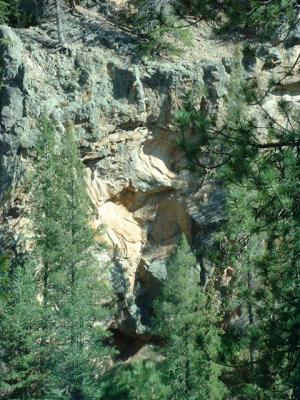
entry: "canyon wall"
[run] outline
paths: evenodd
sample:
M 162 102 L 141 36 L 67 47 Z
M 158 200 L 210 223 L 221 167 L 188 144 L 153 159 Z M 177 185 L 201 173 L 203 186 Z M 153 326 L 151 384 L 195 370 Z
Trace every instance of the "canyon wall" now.
M 73 35 L 65 52 L 57 51 L 44 37 L 40 28 L 34 27 L 15 31 L 5 26 L 0 27 L 1 86 L 0 109 L 0 183 L 2 207 L 1 218 L 1 246 L 17 253 L 24 251 L 29 230 L 29 222 L 26 218 L 26 198 L 22 189 L 26 172 L 31 168 L 30 151 L 35 145 L 38 134 L 38 120 L 44 115 L 51 118 L 60 135 L 64 135 L 65 125 L 71 122 L 75 128 L 82 159 L 86 167 L 87 188 L 94 207 L 94 218 L 91 222 L 95 228 L 101 227 L 101 239 L 108 247 L 98 260 L 111 266 L 111 281 L 118 304 L 118 314 L 111 327 L 125 335 L 146 340 L 152 300 L 156 295 L 160 280 L 166 278 L 166 261 L 181 234 L 185 234 L 192 246 L 209 245 L 210 234 L 224 217 L 225 200 L 221 185 L 209 177 L 205 179 L 190 167 L 185 153 L 179 145 L 180 135 L 175 123 L 175 116 L 185 97 L 192 89 L 205 87 L 210 99 L 206 109 L 222 114 L 224 99 L 230 78 L 235 48 L 240 45 L 213 39 L 208 29 L 194 29 L 194 43 L 179 57 L 163 57 L 159 60 L 144 59 L 137 61 L 133 51 L 135 40 L 134 36 L 87 14 L 84 21 L 73 29 Z M 296 31 L 288 46 L 253 45 L 254 51 L 243 54 L 243 64 L 249 77 L 255 76 L 263 85 L 272 77 L 280 76 L 285 67 L 294 61 L 299 51 L 299 38 Z M 265 107 L 276 114 L 276 102 L 283 97 L 296 107 L 300 107 L 300 77 L 282 81 L 281 89 L 270 93 L 265 100 Z

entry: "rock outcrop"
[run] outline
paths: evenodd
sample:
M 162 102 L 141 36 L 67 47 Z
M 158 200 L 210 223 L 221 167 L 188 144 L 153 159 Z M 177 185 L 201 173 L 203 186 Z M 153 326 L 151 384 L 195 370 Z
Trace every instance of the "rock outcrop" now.
M 1 86 L 0 115 L 1 194 L 7 193 L 7 188 L 17 188 L 22 179 L 22 173 L 30 164 L 27 151 L 34 146 L 38 133 L 38 119 L 44 115 L 49 116 L 63 135 L 65 123 L 73 122 L 76 131 L 83 161 L 86 167 L 88 191 L 96 210 L 94 227 L 102 226 L 102 237 L 108 245 L 108 254 L 112 262 L 112 283 L 119 302 L 119 312 L 114 327 L 127 335 L 147 337 L 147 325 L 151 312 L 150 304 L 158 290 L 160 280 L 166 277 L 166 259 L 173 250 L 179 236 L 184 233 L 192 245 L 209 243 L 210 234 L 223 217 L 224 197 L 220 185 L 210 180 L 202 182 L 202 177 L 188 168 L 188 161 L 184 152 L 178 145 L 179 133 L 174 124 L 174 116 L 181 104 L 183 96 L 196 86 L 206 86 L 214 111 L 221 107 L 230 77 L 234 46 L 223 47 L 215 41 L 202 38 L 200 48 L 196 42 L 194 53 L 189 52 L 186 60 L 144 61 L 137 64 L 124 49 L 130 49 L 132 38 L 117 37 L 118 46 L 110 46 L 103 39 L 103 32 L 95 33 L 96 22 L 89 20 L 91 27 L 90 34 L 70 44 L 68 52 L 64 54 L 48 48 L 40 40 L 39 28 L 15 31 L 5 26 L 0 27 Z M 273 74 L 280 73 L 284 58 L 289 61 L 295 57 L 295 47 L 288 50 L 288 57 L 276 48 L 259 47 L 253 59 L 245 61 L 250 75 L 259 72 L 265 81 Z M 11 200 L 14 213 L 3 212 L 2 219 L 6 232 L 11 231 L 16 236 L 24 225 L 18 209 L 23 206 L 19 196 L 14 195 Z M 282 82 L 282 94 L 298 105 L 300 90 L 299 82 Z M 271 101 L 280 94 L 273 92 L 266 101 Z

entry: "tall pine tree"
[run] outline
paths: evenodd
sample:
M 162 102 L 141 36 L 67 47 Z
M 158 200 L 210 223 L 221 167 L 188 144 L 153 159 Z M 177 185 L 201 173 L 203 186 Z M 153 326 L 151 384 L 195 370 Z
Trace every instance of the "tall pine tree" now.
M 36 149 L 34 171 L 30 179 L 31 189 L 31 217 L 33 233 L 32 242 L 33 249 L 21 266 L 11 269 L 5 259 L 1 260 L 0 290 L 1 338 L 0 342 L 1 360 L 0 398 L 11 399 L 70 399 L 98 400 L 101 395 L 100 382 L 108 359 L 114 352 L 104 344 L 108 337 L 106 326 L 109 316 L 109 310 L 102 305 L 109 297 L 107 273 L 104 268 L 96 259 L 96 254 L 102 249 L 94 240 L 95 233 L 90 226 L 91 205 L 85 189 L 84 168 L 80 160 L 73 132 L 69 128 L 61 141 L 50 122 L 46 120 L 41 123 L 41 137 Z
M 165 340 L 165 344 L 161 350 L 166 359 L 162 365 L 163 383 L 171 389 L 167 399 L 186 399 L 190 400 L 219 399 L 224 398 L 225 388 L 220 380 L 221 368 L 216 362 L 220 349 L 220 332 L 216 325 L 217 320 L 214 297 L 212 293 L 206 293 L 200 285 L 200 275 L 196 268 L 196 259 L 191 251 L 186 239 L 182 237 L 175 252 L 169 262 L 167 268 L 168 276 L 162 287 L 161 294 L 155 303 L 155 333 Z
M 34 208 L 33 218 L 36 241 L 36 255 L 41 264 L 39 273 L 43 305 L 50 313 L 45 325 L 46 339 L 43 345 L 47 347 L 54 347 L 47 359 L 49 373 L 46 388 L 45 398 L 84 399 L 97 399 L 99 395 L 99 380 L 104 369 L 106 359 L 113 352 L 103 345 L 108 335 L 104 325 L 109 317 L 108 311 L 100 304 L 109 298 L 107 272 L 96 260 L 95 253 L 102 249 L 95 241 L 95 233 L 90 225 L 91 215 L 91 204 L 85 189 L 86 185 L 83 165 L 80 160 L 72 128 L 68 128 L 60 144 L 50 123 L 46 121 L 42 125 L 43 135 L 37 154 L 37 161 L 35 169 L 36 184 L 32 195 Z
M 269 91 L 276 88 L 277 82 L 271 82 L 267 91 L 261 90 L 255 82 L 245 80 L 241 62 L 237 59 L 229 89 L 226 120 L 221 126 L 213 115 L 206 115 L 191 108 L 187 108 L 179 114 L 179 124 L 184 138 L 186 128 L 194 127 L 197 138 L 191 150 L 184 146 L 193 163 L 205 174 L 212 174 L 221 181 L 227 194 L 227 221 L 216 238 L 216 245 L 208 255 L 219 271 L 228 266 L 234 271 L 233 278 L 223 297 L 224 324 L 226 328 L 224 338 L 224 363 L 234 366 L 233 375 L 228 374 L 228 383 L 233 395 L 241 399 L 299 399 L 299 356 L 300 352 L 299 319 L 299 198 L 299 146 L 300 142 L 299 116 L 291 104 L 281 99 L 276 106 L 276 117 L 265 108 L 264 101 Z M 249 113 L 249 105 L 256 106 L 256 114 Z M 296 64 L 287 73 L 292 76 Z
M 35 278 L 35 265 L 28 262 L 23 266 L 12 267 L 7 259 L 2 258 L 0 265 L 0 291 L 1 295 L 0 304 L 0 328 L 1 332 L 0 343 L 0 399 L 24 399 L 35 398 L 44 377 L 40 368 L 41 349 L 40 345 L 42 322 L 44 317 L 42 308 L 38 300 L 38 290 Z

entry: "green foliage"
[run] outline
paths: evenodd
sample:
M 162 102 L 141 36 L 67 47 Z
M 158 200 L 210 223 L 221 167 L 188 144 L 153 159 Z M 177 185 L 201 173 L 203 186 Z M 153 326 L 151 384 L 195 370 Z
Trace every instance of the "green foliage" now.
M 160 363 L 149 360 L 144 360 L 142 361 L 137 361 L 126 364 L 116 366 L 104 376 L 102 387 L 102 398 L 106 400 L 156 400 L 167 399 L 169 394 L 169 388 L 162 383 L 162 374 L 160 366 Z
M 181 25 L 173 22 L 170 18 L 168 21 L 168 25 L 158 25 L 154 27 L 147 34 L 145 40 L 141 41 L 139 46 L 140 50 L 143 55 L 157 56 L 162 54 L 181 55 L 185 46 L 191 46 L 193 38 L 189 29 L 187 28 L 181 28 Z
M 9 398 L 30 399 L 35 397 L 43 378 L 43 372 L 39 367 L 42 354 L 40 345 L 42 322 L 45 315 L 42 308 L 37 299 L 38 290 L 34 274 L 34 267 L 29 262 L 23 267 L 18 267 L 13 274 L 6 268 L 3 275 L 5 284 L 6 295 L 0 307 L 0 321 L 1 333 L 0 344 L 1 358 L 0 397 Z
M 163 345 L 156 350 L 161 354 L 160 361 L 138 361 L 128 365 L 117 367 L 108 373 L 102 387 L 104 398 L 108 400 L 144 400 L 198 399 L 223 399 L 226 392 L 224 385 L 220 380 L 221 369 L 217 361 L 220 351 L 220 331 L 217 327 L 217 313 L 215 309 L 215 294 L 212 286 L 206 294 L 199 284 L 200 275 L 196 268 L 196 259 L 191 251 L 186 239 L 182 237 L 178 246 L 168 263 L 168 279 L 164 282 L 160 295 L 154 304 L 153 333 L 161 338 Z
M 276 34 L 285 36 L 287 32 L 295 27 L 297 22 L 297 1 L 283 0 L 276 0 L 263 2 L 259 0 L 239 1 L 241 0 L 226 0 L 221 2 L 216 0 L 194 1 L 196 0 L 179 0 L 175 3 L 175 7 L 179 15 L 184 16 L 191 13 L 200 18 L 214 25 L 218 33 L 234 33 L 237 31 L 258 35 L 267 38 L 275 39 Z
M 163 54 L 179 55 L 182 53 L 185 46 L 191 46 L 193 38 L 189 27 L 186 27 L 186 24 L 181 22 L 172 11 L 172 7 L 170 5 L 158 2 L 154 0 L 131 1 L 137 11 L 132 15 L 132 20 L 135 30 L 139 36 L 139 48 L 141 55 L 153 57 Z
M 205 293 L 199 283 L 200 275 L 196 268 L 196 260 L 190 249 L 186 239 L 182 238 L 175 253 L 171 258 L 168 267 L 168 277 L 162 288 L 162 292 L 155 304 L 155 333 L 164 339 L 166 343 L 162 350 L 163 354 L 166 358 L 162 365 L 163 382 L 170 390 L 170 394 L 165 398 L 196 399 L 222 399 L 225 392 L 224 387 L 219 378 L 221 370 L 216 362 L 220 349 L 220 333 L 216 325 L 217 319 L 213 293 Z
M 0 349 L 3 354 L 1 393 L 5 393 L 6 398 L 31 399 L 75 399 L 98 400 L 100 396 L 100 384 L 107 360 L 114 352 L 103 343 L 110 337 L 104 325 L 111 312 L 99 304 L 109 297 L 106 273 L 93 255 L 101 249 L 94 239 L 95 233 L 90 226 L 91 210 L 90 202 L 85 189 L 84 169 L 80 159 L 72 129 L 68 128 L 61 142 L 49 120 L 43 120 L 41 124 L 41 137 L 36 149 L 34 171 L 30 179 L 31 189 L 32 219 L 34 231 L 33 244 L 35 249 L 30 253 L 31 262 L 24 261 L 24 267 L 17 267 L 15 271 L 9 267 L 5 259 L 1 259 L 1 269 L 0 284 L 4 294 L 1 298 L 1 336 Z
M 253 134 L 253 126 L 254 122 L 247 112 L 247 99 L 253 96 L 253 89 L 250 82 L 246 83 L 242 67 L 240 50 L 235 56 L 235 60 L 232 69 L 231 79 L 228 86 L 228 92 L 226 98 L 226 110 L 225 121 L 222 126 L 218 117 L 213 111 L 208 114 L 194 106 L 193 96 L 188 96 L 183 103 L 183 109 L 177 113 L 177 124 L 181 133 L 181 139 L 180 143 L 186 153 L 188 160 L 205 173 L 219 168 L 218 177 L 227 180 L 238 180 L 249 173 L 248 168 L 249 164 L 258 151 L 257 146 L 257 139 Z M 209 97 L 205 90 L 201 89 L 200 94 L 206 103 L 209 102 Z
M 36 4 L 31 0 L 0 0 L 0 23 L 6 23 L 11 26 L 16 27 L 22 27 L 27 26 L 34 23 L 35 16 L 35 12 Z
M 131 21 L 134 29 L 139 37 L 139 48 L 143 55 L 158 56 L 164 53 L 171 53 L 180 54 L 183 47 L 192 45 L 192 35 L 189 27 L 199 22 L 204 21 L 214 27 L 217 34 L 238 36 L 242 34 L 247 37 L 256 36 L 263 40 L 277 41 L 286 39 L 290 32 L 296 27 L 298 19 L 298 9 L 297 0 L 273 0 L 269 1 L 253 0 L 242 1 L 238 0 L 176 0 L 172 1 L 166 0 L 130 0 L 128 9 L 124 18 Z M 129 13 L 132 18 L 127 18 Z
M 0 23 L 4 23 L 9 15 L 9 4 L 5 1 L 0 1 Z
M 47 384 L 47 396 L 52 399 L 56 398 L 71 399 L 82 396 L 86 399 L 97 399 L 99 395 L 97 376 L 101 376 L 106 358 L 112 353 L 102 342 L 109 336 L 103 325 L 103 321 L 108 317 L 109 312 L 99 305 L 99 301 L 108 297 L 107 277 L 104 270 L 99 266 L 93 254 L 101 249 L 94 239 L 95 233 L 90 226 L 91 206 L 85 187 L 84 169 L 80 159 L 72 129 L 68 128 L 60 144 L 55 135 L 55 131 L 48 121 L 42 123 L 42 136 L 37 152 L 37 163 L 35 167 L 35 178 L 36 184 L 33 189 L 34 221 L 37 257 L 42 263 L 40 274 L 44 307 L 57 310 L 48 321 L 52 324 L 48 327 L 51 340 L 56 345 L 49 361 L 51 366 Z
M 237 58 L 232 74 L 227 97 L 227 110 L 224 123 L 217 122 L 217 119 L 196 110 L 190 101 L 178 116 L 178 125 L 184 138 L 183 145 L 188 157 L 192 155 L 195 165 L 199 167 L 201 172 L 209 173 L 223 183 L 227 196 L 227 221 L 215 236 L 215 246 L 206 249 L 206 255 L 221 273 L 223 268 L 230 267 L 235 273 L 229 286 L 221 288 L 223 316 L 225 331 L 223 338 L 223 363 L 234 367 L 232 372 L 226 371 L 224 378 L 233 396 L 242 399 L 296 399 L 299 394 L 299 320 L 300 316 L 299 277 L 299 222 L 300 200 L 299 183 L 300 163 L 299 159 L 300 121 L 294 109 L 284 101 L 279 102 L 276 118 L 267 112 L 261 99 L 265 96 L 254 81 L 245 82 L 241 61 Z M 256 115 L 249 113 L 249 105 L 256 106 Z M 197 137 L 190 141 L 191 132 Z M 285 123 L 279 122 L 278 115 Z
M 1 305 L 3 300 L 4 302 L 9 292 L 9 260 L 7 256 L 1 254 L 0 259 L 0 303 Z
M 162 384 L 162 374 L 157 364 L 151 361 L 146 361 L 142 362 L 138 362 L 133 365 L 130 371 L 128 371 L 124 376 L 125 381 L 125 385 L 129 393 L 128 400 L 154 400 L 167 399 L 170 392 L 170 388 Z
M 297 0 L 275 0 L 263 2 L 259 0 L 242 1 L 238 0 L 227 0 L 223 1 L 213 0 L 196 1 L 192 0 L 178 0 L 173 2 L 150 0 L 138 0 L 132 2 L 137 11 L 133 19 L 134 25 L 142 40 L 140 46 L 142 52 L 153 56 L 165 52 L 179 54 L 182 46 L 191 45 L 192 37 L 186 17 L 192 15 L 213 25 L 218 34 L 230 34 L 243 33 L 247 35 L 255 35 L 264 39 L 273 40 L 286 38 L 291 30 L 295 28 L 298 19 L 297 12 Z
M 299 162 L 296 149 L 286 148 L 277 152 L 273 151 L 258 154 L 251 164 L 251 176 L 245 176 L 239 186 L 233 185 L 228 186 L 228 222 L 223 233 L 222 245 L 226 252 L 226 259 L 239 273 L 232 288 L 232 296 L 237 298 L 240 306 L 247 316 L 250 303 L 255 317 L 253 324 L 242 330 L 238 348 L 232 343 L 231 330 L 228 331 L 227 339 L 230 343 L 227 353 L 240 361 L 244 360 L 252 386 L 256 388 L 250 398 L 249 385 L 242 381 L 236 390 L 240 393 L 246 391 L 248 398 L 256 399 L 259 392 L 264 399 L 289 399 L 290 393 L 299 393 L 299 336 L 297 332 L 300 317 L 299 308 L 300 301 L 299 292 L 296 288 L 299 282 L 299 183 Z M 252 345 L 256 364 L 251 366 L 249 357 Z M 249 273 L 251 273 L 253 285 L 249 284 Z

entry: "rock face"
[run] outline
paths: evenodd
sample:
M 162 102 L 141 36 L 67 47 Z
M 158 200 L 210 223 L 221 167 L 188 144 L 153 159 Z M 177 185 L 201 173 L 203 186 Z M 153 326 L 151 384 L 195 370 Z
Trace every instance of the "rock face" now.
M 16 136 L 17 123 L 22 119 L 24 110 L 24 104 L 23 79 L 24 75 L 22 59 L 22 54 L 23 46 L 21 41 L 16 33 L 6 26 L 2 26 L 0 30 L 0 122 L 0 200 L 6 189 L 13 183 L 15 167 L 11 156 L 15 156 L 19 145 L 19 142 Z
M 59 132 L 64 133 L 64 125 L 70 122 L 74 124 L 87 176 L 87 188 L 97 213 L 93 224 L 95 228 L 103 226 L 103 237 L 108 245 L 108 254 L 112 262 L 112 283 L 118 300 L 119 310 L 114 327 L 127 335 L 147 337 L 147 326 L 151 312 L 151 302 L 159 289 L 159 282 L 166 277 L 166 260 L 174 248 L 179 236 L 184 232 L 192 246 L 209 242 L 210 234 L 224 215 L 224 198 L 221 188 L 213 181 L 202 182 L 202 177 L 190 170 L 184 151 L 178 147 L 179 132 L 174 124 L 174 116 L 181 104 L 183 96 L 193 88 L 206 86 L 214 109 L 221 107 L 230 77 L 233 51 L 219 51 L 220 58 L 206 58 L 206 54 L 199 60 L 198 51 L 184 61 L 147 61 L 137 64 L 127 55 L 122 54 L 120 42 L 117 50 L 98 44 L 94 35 L 91 41 L 78 41 L 70 45 L 70 51 L 65 54 L 48 49 L 38 42 L 39 32 L 37 28 L 15 32 L 5 26 L 0 26 L 1 89 L 0 114 L 1 194 L 5 193 L 8 188 L 17 188 L 23 171 L 30 163 L 27 157 L 28 149 L 34 146 L 38 133 L 37 120 L 44 115 L 49 116 L 57 126 Z M 259 55 L 254 57 L 255 65 L 264 74 L 273 73 L 281 62 L 281 52 L 261 49 Z M 16 235 L 18 224 L 22 225 L 18 210 L 21 204 L 12 204 L 16 212 L 2 216 L 3 223 Z M 300 95 L 298 84 L 293 84 L 297 93 L 291 93 L 287 82 L 285 88 L 287 96 Z M 213 41 L 207 48 L 216 45 Z M 124 45 L 129 46 L 130 39 Z

